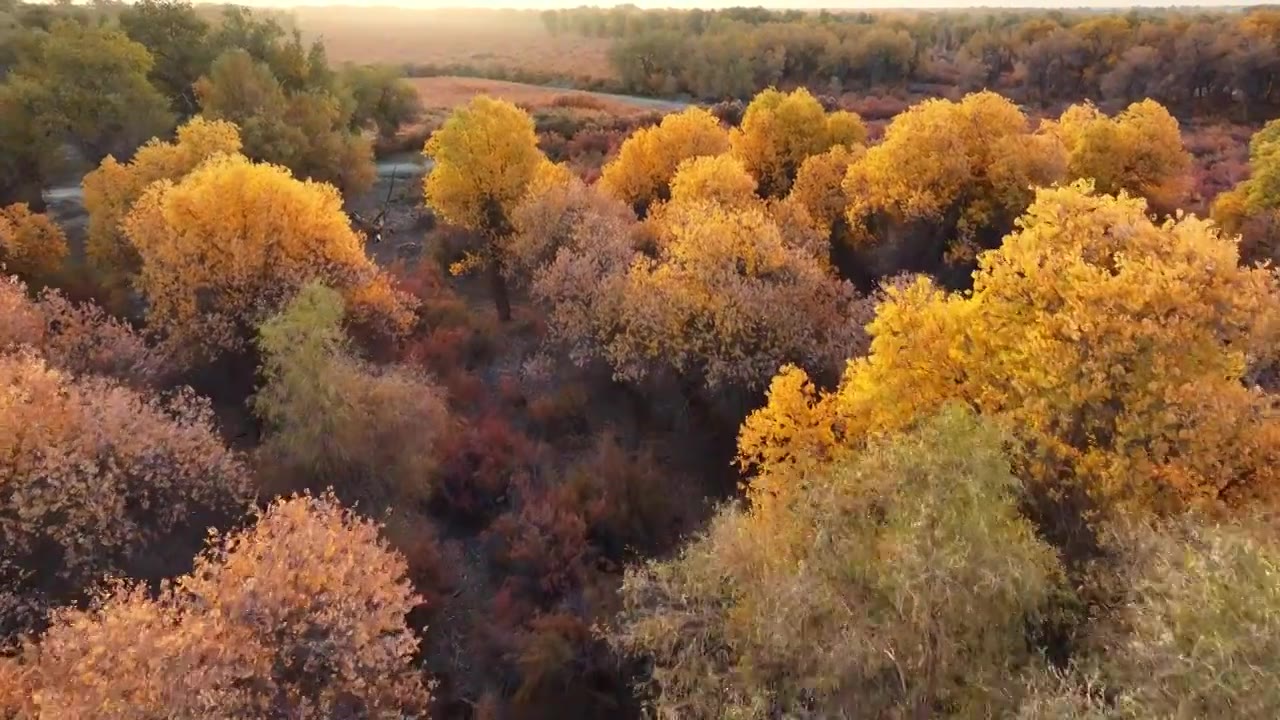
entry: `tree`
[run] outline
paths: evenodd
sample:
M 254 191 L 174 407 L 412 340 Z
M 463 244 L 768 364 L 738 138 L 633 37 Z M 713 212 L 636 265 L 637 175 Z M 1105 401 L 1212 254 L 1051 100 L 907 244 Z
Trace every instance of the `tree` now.
M 238 156 L 219 156 L 208 161 L 177 182 L 162 180 L 148 187 L 124 222 L 125 233 L 142 261 L 136 285 L 147 300 L 149 323 L 189 350 L 211 354 L 240 348 L 258 324 L 281 308 L 301 286 L 316 279 L 342 292 L 356 320 L 393 335 L 407 329 L 412 317 L 404 297 L 392 288 L 389 278 L 372 263 L 342 209 L 338 191 L 326 184 L 294 179 L 284 167 L 255 163 Z
M 266 437 L 260 453 L 279 483 L 300 485 L 293 490 L 313 489 L 318 481 L 332 485 L 340 496 L 372 513 L 384 508 L 409 508 L 429 500 L 439 441 L 451 422 L 442 389 L 405 367 L 380 368 L 361 361 L 350 350 L 341 325 L 345 311 L 341 295 L 320 285 L 308 284 L 283 310 L 259 327 L 258 345 L 262 355 L 262 385 L 250 402 L 254 412 L 266 424 Z
M 147 48 L 154 60 L 149 76 L 153 84 L 169 99 L 171 109 L 180 117 L 190 117 L 199 110 L 194 88 L 196 82 L 207 70 L 214 57 L 209 25 L 195 10 L 192 5 L 184 0 L 141 0 L 122 9 L 119 16 L 120 27 L 129 38 Z
M 141 588 L 122 587 L 86 610 L 70 609 L 59 612 L 41 640 L 26 642 L 13 673 L 25 689 L 17 709 L 18 716 L 101 718 L 131 717 L 139 719 L 245 717 L 389 717 L 424 713 L 429 698 L 413 659 L 417 644 L 404 619 L 418 602 L 407 581 L 405 561 L 378 538 L 378 527 L 340 507 L 331 496 L 291 498 L 275 502 L 248 531 L 228 536 L 215 536 L 191 573 L 166 586 L 155 601 Z
M 802 87 L 788 95 L 770 88 L 755 96 L 747 108 L 740 127 L 731 131 L 730 140 L 734 154 L 743 161 L 748 170 L 759 182 L 761 194 L 767 197 L 783 196 L 788 192 L 802 164 L 808 157 L 822 153 L 835 146 L 850 147 L 864 143 L 867 131 L 856 114 L 841 111 L 827 114 L 818 100 Z
M 600 180 L 602 187 L 614 197 L 631 205 L 641 216 L 654 201 L 669 200 L 669 184 L 680 163 L 686 159 L 703 155 L 720 155 L 729 149 L 728 135 L 713 115 L 699 108 L 690 108 L 681 112 L 667 115 L 657 127 L 639 129 L 624 141 L 616 158 L 604 166 Z
M 1091 178 L 1100 192 L 1114 194 L 1123 191 L 1142 197 L 1158 212 L 1173 213 L 1187 190 L 1191 159 L 1184 146 L 1178 123 L 1163 106 L 1151 99 L 1132 104 L 1115 118 L 1109 118 L 1091 105 L 1076 105 L 1064 112 L 1058 122 L 1048 125 L 1048 131 L 1062 139 L 1068 155 L 1068 175 L 1070 179 Z
M 209 404 L 185 390 L 165 400 L 120 386 L 114 381 L 90 376 L 75 378 L 28 352 L 0 355 L 0 384 L 12 390 L 0 396 L 0 483 L 5 489 L 0 502 L 0 557 L 32 575 L 27 580 L 35 586 L 59 580 L 75 588 L 105 572 L 121 570 L 157 541 L 170 541 L 178 528 L 202 530 L 189 524 L 201 512 L 235 513 L 243 510 L 250 493 L 250 478 L 241 460 L 220 441 Z
M 494 300 L 500 319 L 510 320 L 510 304 L 503 268 L 506 261 L 504 247 L 512 235 L 511 214 L 549 162 L 538 148 L 532 118 L 507 101 L 478 96 L 465 106 L 456 110 L 427 143 L 423 153 L 435 163 L 424 184 L 426 204 L 447 221 L 478 233 L 481 245 L 473 250 L 474 263 L 485 266 L 490 279 Z
M 843 185 L 850 204 L 846 213 L 852 237 L 859 246 L 895 245 L 910 241 L 926 244 L 906 266 L 880 267 L 881 275 L 890 275 L 902 269 L 933 270 L 943 258 L 969 259 L 978 247 L 993 247 L 1031 201 L 1032 187 L 1047 185 L 1060 178 L 1065 167 L 1061 147 L 1052 137 L 1030 131 L 1028 120 L 1014 104 L 991 92 L 966 95 L 960 102 L 930 100 L 917 104 L 892 120 L 881 143 L 872 147 L 851 165 Z
M 66 238 L 61 229 L 47 215 L 32 213 L 25 204 L 17 204 L 0 208 L 0 269 L 16 274 L 30 281 L 48 283 L 60 272 L 68 253 Z
M 150 347 L 144 337 L 127 324 L 108 315 L 91 303 L 73 303 L 56 290 L 47 288 L 34 298 L 29 296 L 28 287 L 15 277 L 0 278 L 0 353 L 16 353 L 26 349 L 35 353 L 51 366 L 72 376 L 101 375 L 116 379 L 136 388 L 144 388 L 155 383 L 165 375 L 169 365 L 164 349 Z
M 361 193 L 371 186 L 376 175 L 370 142 L 350 127 L 352 105 L 347 98 L 335 93 L 326 83 L 306 84 L 310 67 L 302 57 L 303 67 L 293 70 L 302 86 L 290 90 L 273 72 L 269 64 L 255 59 L 247 50 L 235 49 L 221 54 L 195 86 L 202 112 L 207 118 L 232 121 L 240 128 L 245 154 L 253 159 L 287 167 L 300 177 L 333 184 L 346 193 Z M 317 73 L 324 74 L 328 69 L 316 68 Z
M 1242 254 L 1250 261 L 1280 259 L 1280 122 L 1272 121 L 1251 138 L 1249 154 L 1249 176 L 1234 188 L 1219 195 L 1215 200 L 1211 210 L 1212 218 L 1228 233 L 1242 235 Z
M 98 168 L 86 175 L 83 181 L 85 207 L 89 214 L 86 254 L 90 263 L 110 285 L 122 286 L 138 272 L 140 260 L 124 233 L 122 224 L 135 203 L 152 183 L 162 180 L 177 181 L 210 158 L 222 154 L 238 154 L 241 148 L 240 132 L 232 123 L 196 117 L 179 128 L 174 142 L 153 139 L 139 149 L 130 161 L 123 163 L 108 155 Z
M 385 66 L 362 65 L 346 67 L 342 74 L 342 80 L 354 98 L 355 109 L 351 118 L 352 129 L 363 129 L 372 125 L 383 138 L 393 138 L 403 125 L 414 122 L 422 113 L 422 106 L 416 88 L 404 79 L 402 73 L 395 68 Z
M 1007 709 L 1018 670 L 1034 662 L 1025 640 L 1026 625 L 1044 616 L 1063 576 L 1059 560 L 1018 511 L 1020 482 L 1001 451 L 1002 435 L 993 424 L 952 406 L 904 433 L 868 445 L 860 453 L 819 467 L 809 481 L 765 510 L 728 508 L 674 560 L 652 562 L 628 571 L 622 587 L 623 608 L 613 640 L 622 649 L 652 661 L 647 684 L 659 714 L 693 718 L 756 717 L 926 717 L 943 706 L 957 716 L 993 716 Z M 754 498 L 760 491 L 753 482 L 748 491 Z
M 1271 577 L 1280 557 L 1274 538 L 1274 522 L 1252 521 L 1221 523 L 1203 518 L 1184 518 L 1160 525 L 1128 522 L 1109 529 L 1105 537 L 1113 567 L 1106 567 L 1105 585 L 1114 589 L 1107 606 L 1081 639 L 1081 649 L 1069 673 L 1055 683 L 1042 683 L 1025 703 L 1018 717 L 1027 720 L 1075 719 L 1120 720 L 1159 717 L 1208 717 L 1271 718 L 1280 710 L 1280 696 L 1270 679 L 1275 671 L 1277 626 L 1280 622 L 1280 595 Z
M 165 132 L 173 126 L 173 117 L 168 110 L 168 102 L 147 80 L 153 61 L 146 48 L 116 30 L 86 26 L 70 21 L 59 21 L 19 63 L 12 76 L 30 89 L 26 99 L 44 127 L 75 144 L 92 163 L 108 155 L 127 156 L 147 139 Z
M 1095 194 L 1086 183 L 1042 191 L 1000 249 L 981 255 L 972 295 L 948 295 L 924 280 L 891 291 L 868 330 L 872 336 L 869 356 L 852 362 L 834 394 L 816 394 L 794 370 L 776 378 L 768 405 L 745 422 L 739 442 L 742 460 L 787 487 L 810 458 L 845 452 L 881 435 L 897 432 L 949 401 L 958 400 L 1006 424 L 1023 444 L 1014 459 L 1033 489 L 1086 489 L 1104 509 L 1117 506 L 1148 512 L 1168 512 L 1191 506 L 1235 506 L 1272 495 L 1280 434 L 1270 394 L 1242 382 L 1251 365 L 1271 362 L 1276 328 L 1270 319 L 1280 295 L 1268 270 L 1239 267 L 1235 242 L 1219 236 L 1210 223 L 1192 218 L 1156 225 L 1148 218 L 1143 200 Z
M 40 112 L 43 89 L 38 82 L 30 78 L 11 75 L 0 86 L 0 206 L 25 202 L 33 211 L 42 212 L 46 209 L 42 193 L 45 180 L 59 164 L 60 139 L 48 114 Z
M 834 247 L 838 244 L 850 245 L 852 241 L 848 234 L 846 212 L 850 202 L 845 194 L 843 183 L 851 165 L 861 157 L 866 150 L 860 147 L 851 148 L 845 145 L 836 145 L 826 152 L 810 156 L 801 164 L 790 192 L 789 199 L 803 207 L 814 221 L 822 228 Z

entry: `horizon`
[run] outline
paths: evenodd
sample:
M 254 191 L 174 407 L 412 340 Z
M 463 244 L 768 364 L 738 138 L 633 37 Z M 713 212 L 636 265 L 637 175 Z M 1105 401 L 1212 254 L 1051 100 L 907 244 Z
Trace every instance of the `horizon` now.
M 1068 10 L 1091 9 L 1122 10 L 1128 8 L 1208 9 L 1219 10 L 1271 5 L 1276 3 L 1227 1 L 1217 2 L 1170 3 L 1166 0 L 1098 0 L 1094 2 L 1061 3 L 1049 1 L 1018 0 L 972 3 L 943 0 L 916 0 L 909 4 L 885 0 L 823 4 L 772 2 L 736 2 L 732 0 L 687 0 L 683 2 L 667 0 L 631 0 L 627 2 L 558 2 L 550 0 L 472 0 L 465 6 L 452 1 L 420 0 L 416 2 L 389 2 L 385 0 L 345 0 L 302 2 L 263 0 L 243 0 L 229 4 L 218 0 L 196 0 L 196 4 L 220 5 L 231 4 L 280 10 L 337 9 L 348 8 L 366 10 L 372 9 L 463 12 L 473 10 L 545 11 L 585 7 L 605 9 L 631 5 L 641 10 L 722 10 L 738 7 L 761 7 L 769 10 L 844 11 L 1000 9 L 1005 10 Z

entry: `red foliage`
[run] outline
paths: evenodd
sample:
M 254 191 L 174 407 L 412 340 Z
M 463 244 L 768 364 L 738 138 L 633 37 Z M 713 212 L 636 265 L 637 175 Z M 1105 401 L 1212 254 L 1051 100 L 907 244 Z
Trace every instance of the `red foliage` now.
M 506 583 L 518 585 L 526 595 L 548 602 L 579 587 L 585 578 L 589 552 L 586 535 L 587 527 L 583 517 L 572 496 L 561 492 L 551 491 L 536 493 L 523 499 L 519 510 L 506 513 L 494 521 L 487 534 L 491 552 L 495 565 L 511 574 Z
M 534 453 L 534 447 L 528 439 L 513 428 L 508 421 L 494 414 L 487 414 L 461 428 L 442 442 L 440 474 L 435 487 L 434 502 L 456 519 L 483 525 L 506 505 L 508 491 L 515 479 L 527 475 Z

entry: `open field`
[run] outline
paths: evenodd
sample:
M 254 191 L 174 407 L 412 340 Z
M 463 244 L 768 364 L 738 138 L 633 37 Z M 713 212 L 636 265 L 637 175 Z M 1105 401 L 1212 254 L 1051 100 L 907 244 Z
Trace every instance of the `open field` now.
M 537 11 L 491 10 L 418 10 L 399 8 L 301 7 L 289 11 L 305 39 L 322 38 L 331 59 L 339 62 L 382 63 L 512 69 L 577 78 L 612 78 L 607 56 L 610 40 L 572 35 L 553 36 L 545 29 Z

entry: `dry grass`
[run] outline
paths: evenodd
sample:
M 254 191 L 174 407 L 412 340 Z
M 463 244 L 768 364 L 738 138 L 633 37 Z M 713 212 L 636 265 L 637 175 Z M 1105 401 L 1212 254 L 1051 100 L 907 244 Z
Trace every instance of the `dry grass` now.
M 488 95 L 515 103 L 530 109 L 558 107 L 575 109 L 589 114 L 596 112 L 613 115 L 624 115 L 641 113 L 651 110 L 640 105 L 571 91 L 510 82 L 477 78 L 443 76 L 445 77 L 416 78 L 409 80 L 417 89 L 424 106 L 429 111 L 435 109 L 450 109 L 466 102 L 478 95 Z
M 331 60 L 367 63 L 405 63 L 443 65 L 457 64 L 491 68 L 515 68 L 575 77 L 609 78 L 613 75 L 606 56 L 610 40 L 565 35 L 557 38 L 546 31 L 537 11 L 473 9 L 469 10 L 421 10 L 397 8 L 301 7 L 290 10 L 305 39 L 323 38 Z

